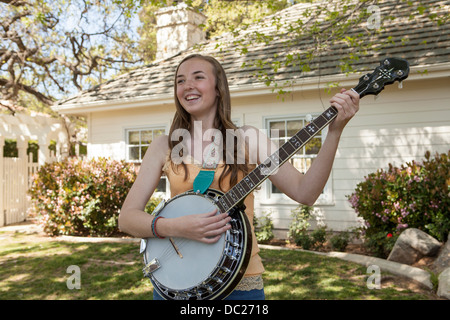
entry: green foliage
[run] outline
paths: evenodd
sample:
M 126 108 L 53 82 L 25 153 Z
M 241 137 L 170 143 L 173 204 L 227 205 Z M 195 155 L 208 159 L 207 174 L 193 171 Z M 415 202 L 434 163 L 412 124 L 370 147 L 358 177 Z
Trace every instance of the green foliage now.
M 21 94 L 30 95 L 45 105 L 52 105 L 62 94 L 66 95 L 101 83 L 121 71 L 126 70 L 141 63 L 135 37 L 132 31 L 133 25 L 132 16 L 140 6 L 141 2 L 132 0 L 120 1 L 114 0 L 100 1 L 67 0 L 63 1 L 40 0 L 27 2 L 19 1 L 8 1 L 1 6 L 3 27 L 0 32 L 2 38 L 1 81 L 2 99 L 19 101 L 24 107 L 28 108 Z
M 301 247 L 306 250 L 317 249 L 323 246 L 323 244 L 326 240 L 326 226 L 317 228 L 317 229 L 311 232 L 307 232 L 310 225 L 309 221 L 312 216 L 313 207 L 303 205 L 299 205 L 296 209 L 292 210 L 292 215 L 293 219 L 289 226 L 288 237 L 290 239 L 297 245 Z
M 347 232 L 342 232 L 331 237 L 329 241 L 330 241 L 330 243 L 332 250 L 340 251 L 344 252 L 350 240 L 350 236 L 349 232 L 345 231 Z
M 348 198 L 351 206 L 356 212 L 358 216 L 364 220 L 363 235 L 376 247 L 379 252 L 383 252 L 384 242 L 393 238 L 405 229 L 412 227 L 423 230 L 440 241 L 446 241 L 450 228 L 450 199 L 449 195 L 450 187 L 449 160 L 450 152 L 435 155 L 433 159 L 428 151 L 423 162 L 409 162 L 398 168 L 390 164 L 387 170 L 380 169 L 368 175 L 363 182 L 359 183 L 354 191 Z M 389 233 L 393 237 L 388 237 Z
M 60 162 L 51 163 L 43 165 L 35 176 L 30 192 L 31 198 L 31 210 L 38 215 L 46 233 L 50 235 L 80 235 L 107 236 L 118 232 L 118 217 L 121 206 L 136 176 L 134 166 L 123 161 L 115 161 L 102 158 L 94 160 L 82 160 L 74 158 L 70 158 Z
M 10 139 L 5 139 L 5 143 L 3 147 L 3 153 L 4 157 L 18 157 L 17 141 Z
M 397 8 L 391 8 L 388 2 L 382 2 L 374 0 L 361 1 L 344 0 L 331 2 L 319 1 L 297 1 L 301 2 L 312 2 L 309 7 L 304 6 L 303 13 L 296 19 L 291 18 L 289 13 L 258 18 L 232 31 L 234 48 L 243 58 L 244 62 L 242 68 L 254 72 L 255 77 L 281 96 L 289 93 L 298 80 L 293 76 L 290 80 L 278 75 L 282 73 L 288 73 L 299 74 L 298 79 L 311 75 L 311 71 L 321 73 L 324 64 L 322 60 L 326 53 L 335 51 L 338 46 L 341 51 L 338 68 L 340 72 L 347 74 L 364 71 L 361 62 L 364 58 L 386 50 L 393 46 L 400 47 L 406 44 L 409 40 L 407 36 L 399 38 L 391 36 L 389 27 L 404 18 L 404 11 L 410 12 L 410 20 L 431 23 L 439 27 L 448 23 L 450 16 L 438 3 L 423 3 L 423 1 L 399 1 Z M 262 59 L 260 54 L 254 52 L 271 43 L 276 43 L 277 53 L 272 56 L 268 55 Z M 372 9 L 373 4 L 382 11 L 376 18 Z
M 251 24 L 265 16 L 272 14 L 291 5 L 291 1 L 287 0 L 245 1 L 233 1 L 211 0 L 207 1 L 199 0 L 189 0 L 184 2 L 189 8 L 204 15 L 208 18 L 202 26 L 208 40 L 227 32 L 234 34 L 238 33 L 238 29 L 247 29 Z M 140 37 L 138 44 L 139 53 L 146 63 L 151 63 L 155 57 L 157 48 L 156 43 L 156 15 L 157 11 L 164 7 L 176 5 L 173 0 L 164 0 L 158 1 L 152 0 L 144 1 L 139 14 L 139 18 L 142 24 L 137 31 Z
M 305 250 L 310 250 L 313 246 L 313 241 L 311 237 L 306 233 L 308 232 L 306 232 L 298 234 L 294 240 L 296 245 L 301 247 Z
M 373 254 L 378 257 L 387 258 L 389 254 L 392 250 L 399 235 L 400 234 L 394 234 L 388 233 L 381 231 L 373 234 L 369 237 L 366 236 L 366 240 L 364 244 L 367 249 Z
M 4 157 L 18 157 L 17 141 L 12 139 L 5 139 L 5 144 L 3 147 L 3 153 Z M 28 143 L 27 152 L 26 151 L 27 154 L 31 153 L 32 155 L 33 162 L 37 162 L 38 160 L 38 153 L 39 147 L 38 142 L 34 140 L 30 140 Z M 56 142 L 55 140 L 51 140 L 49 146 L 49 150 L 55 152 L 56 150 Z
M 207 2 L 197 0 L 192 3 L 194 7 L 196 7 L 209 18 L 205 22 L 205 30 L 209 38 L 212 38 L 226 32 L 230 32 L 233 34 L 238 34 L 239 29 L 246 29 L 252 24 L 265 16 L 272 14 L 289 6 L 291 1 L 285 0 L 247 1 L 233 1 L 211 0 Z
M 162 200 L 162 198 L 158 197 L 151 197 L 147 204 L 145 208 L 145 212 L 152 214 L 155 209 Z
M 322 226 L 324 227 L 319 227 L 312 232 L 311 235 L 313 242 L 315 248 L 321 248 L 325 242 L 326 240 L 326 226 Z
M 297 235 L 294 239 L 295 244 L 301 247 L 306 250 L 314 250 L 322 248 L 326 240 L 326 227 L 320 227 L 310 232 L 305 231 L 298 234 Z
M 2 39 L 6 50 L 1 61 L 4 83 L 1 87 L 5 99 L 19 100 L 20 106 L 30 107 L 30 95 L 39 108 L 51 105 L 61 96 L 99 84 L 143 63 L 149 63 L 154 59 L 156 48 L 156 9 L 176 4 L 174 0 L 124 0 L 94 1 L 72 0 L 59 1 L 39 0 L 23 6 L 24 1 L 6 1 L 2 8 L 4 24 Z M 404 44 L 409 39 L 405 36 L 399 41 L 387 33 L 385 28 L 406 17 L 390 7 L 383 8 L 379 28 L 368 28 L 367 25 L 373 14 L 369 9 L 371 5 L 385 6 L 377 0 L 322 2 L 307 0 L 269 0 L 261 1 L 185 0 L 186 5 L 209 17 L 203 26 L 209 39 L 227 32 L 232 36 L 233 50 L 244 56 L 242 67 L 254 71 L 256 77 L 281 95 L 289 91 L 296 79 L 278 81 L 277 73 L 290 72 L 299 74 L 299 78 L 322 65 L 321 57 L 325 51 L 346 50 L 347 54 L 341 54 L 339 66 L 342 72 L 349 73 L 358 71 L 361 59 L 382 50 L 387 46 Z M 422 23 L 434 23 L 438 28 L 449 23 L 450 15 L 438 2 L 426 3 L 422 1 L 400 1 L 397 7 L 408 6 L 409 19 Z M 311 3 L 296 20 L 273 14 L 296 3 Z M 252 51 L 267 43 L 276 43 L 278 53 L 263 59 Z M 140 26 L 136 25 L 134 17 L 139 12 Z M 229 46 L 226 40 L 216 47 L 222 51 L 222 46 Z M 304 50 L 298 46 L 303 43 L 307 44 Z M 21 70 L 19 78 L 17 70 Z
M 273 222 L 271 216 L 271 212 L 263 212 L 261 217 L 258 217 L 254 216 L 253 221 L 253 225 L 255 230 L 255 234 L 257 239 L 259 243 L 264 243 L 269 241 L 273 239 L 274 235 L 273 231 L 274 227 Z
M 293 219 L 289 225 L 288 238 L 294 239 L 294 240 L 302 234 L 306 232 L 310 225 L 308 221 L 311 217 L 311 212 L 313 207 L 301 205 L 295 209 L 291 211 L 291 215 Z

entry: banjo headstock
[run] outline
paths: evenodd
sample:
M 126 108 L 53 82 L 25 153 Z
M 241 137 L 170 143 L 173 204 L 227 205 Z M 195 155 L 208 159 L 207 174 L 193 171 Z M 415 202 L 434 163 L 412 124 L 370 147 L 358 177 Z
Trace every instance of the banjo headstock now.
M 374 71 L 365 75 L 360 78 L 357 86 L 353 88 L 360 96 L 360 98 L 366 95 L 376 95 L 383 90 L 385 86 L 393 83 L 396 81 L 400 82 L 408 77 L 409 73 L 409 64 L 406 60 L 398 58 L 387 58 L 380 62 L 380 66 L 376 67 Z

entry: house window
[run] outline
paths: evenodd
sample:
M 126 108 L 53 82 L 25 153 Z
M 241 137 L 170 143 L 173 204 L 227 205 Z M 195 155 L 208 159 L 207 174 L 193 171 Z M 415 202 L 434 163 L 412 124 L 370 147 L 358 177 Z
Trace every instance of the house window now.
M 165 134 L 165 128 L 135 128 L 131 129 L 126 129 L 126 140 L 127 146 L 126 153 L 126 158 L 128 162 L 141 163 L 148 148 L 152 141 L 157 137 L 161 135 Z M 169 188 L 168 184 L 167 177 L 163 175 L 160 180 L 157 186 L 155 191 L 155 195 L 163 196 L 169 192 Z
M 146 151 L 151 143 L 156 137 L 165 133 L 165 128 L 143 128 L 141 129 L 130 129 L 126 130 L 127 148 L 127 161 L 140 163 L 144 157 Z
M 272 141 L 279 147 L 280 147 L 290 139 L 295 134 L 309 123 L 306 115 L 301 117 L 266 119 L 266 126 L 269 130 L 269 135 Z M 325 138 L 325 128 L 315 136 L 304 146 L 291 157 L 289 161 L 296 169 L 303 173 L 307 171 L 315 160 Z M 287 197 L 274 185 L 267 179 L 267 194 L 270 199 L 287 199 Z M 331 190 L 326 186 L 323 191 L 319 201 L 326 201 L 331 199 Z

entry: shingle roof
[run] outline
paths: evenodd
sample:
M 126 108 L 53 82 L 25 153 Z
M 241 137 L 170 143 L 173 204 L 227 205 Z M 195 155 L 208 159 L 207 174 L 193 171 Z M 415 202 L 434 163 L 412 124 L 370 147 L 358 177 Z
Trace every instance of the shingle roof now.
M 255 76 L 256 67 L 251 65 L 256 61 L 265 64 L 262 69 L 280 83 L 308 78 L 321 77 L 343 73 L 341 67 L 343 58 L 351 57 L 355 50 L 350 41 L 361 34 L 367 34 L 367 16 L 358 24 L 360 27 L 349 32 L 347 41 L 336 41 L 320 52 L 314 52 L 309 69 L 301 71 L 299 66 L 285 66 L 282 62 L 276 74 L 271 71 L 270 64 L 285 61 L 288 55 L 303 54 L 318 44 L 318 40 L 310 36 L 295 39 L 288 28 L 296 27 L 305 28 L 306 24 L 312 24 L 323 20 L 324 14 L 312 17 L 310 7 L 327 4 L 329 10 L 333 10 L 341 1 L 295 5 L 266 18 L 259 23 L 242 30 L 238 37 L 226 34 L 207 41 L 167 59 L 142 67 L 56 103 L 56 108 L 66 105 L 98 103 L 173 95 L 173 75 L 177 65 L 184 56 L 198 52 L 216 57 L 222 64 L 227 74 L 230 87 L 250 85 L 262 85 L 263 81 Z M 450 1 L 423 0 L 423 8 L 417 4 L 412 5 L 405 1 L 384 1 L 377 4 L 382 19 L 380 32 L 372 34 L 376 45 L 371 45 L 367 52 L 352 62 L 352 67 L 357 70 L 369 69 L 377 65 L 383 57 L 394 56 L 407 59 L 411 66 L 429 66 L 450 62 L 450 20 L 439 26 L 437 22 L 419 15 L 417 9 L 427 8 L 439 17 L 450 12 Z M 238 43 L 248 41 L 257 30 L 261 34 L 270 34 L 276 28 L 271 22 L 278 21 L 284 25 L 278 32 L 284 28 L 284 36 L 271 38 L 265 43 L 252 43 L 247 49 L 246 54 L 242 55 Z M 354 16 L 368 9 L 366 4 L 354 3 L 358 6 Z M 346 10 L 341 6 L 338 10 Z

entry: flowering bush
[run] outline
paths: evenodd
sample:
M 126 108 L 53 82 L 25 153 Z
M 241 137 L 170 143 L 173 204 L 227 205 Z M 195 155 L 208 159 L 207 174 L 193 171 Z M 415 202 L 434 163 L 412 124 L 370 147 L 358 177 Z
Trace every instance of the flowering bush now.
M 75 158 L 71 158 L 42 166 L 35 176 L 30 192 L 32 202 L 31 210 L 38 215 L 46 233 L 52 235 L 79 235 L 108 236 L 118 231 L 118 217 L 120 209 L 130 188 L 136 177 L 134 166 L 123 161 L 115 161 L 102 158 L 95 160 L 82 160 Z
M 368 175 L 365 180 L 357 185 L 355 192 L 348 196 L 349 202 L 356 212 L 364 221 L 363 233 L 367 239 L 374 238 L 384 238 L 387 242 L 391 242 L 405 229 L 411 227 L 420 229 L 428 233 L 440 241 L 446 241 L 450 228 L 450 206 L 449 187 L 450 181 L 449 166 L 450 150 L 447 154 L 436 154 L 434 158 L 431 158 L 430 152 L 426 152 L 424 161 L 407 163 L 399 168 L 390 165 L 387 171 L 381 169 Z

